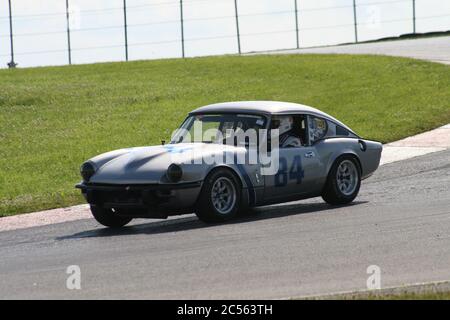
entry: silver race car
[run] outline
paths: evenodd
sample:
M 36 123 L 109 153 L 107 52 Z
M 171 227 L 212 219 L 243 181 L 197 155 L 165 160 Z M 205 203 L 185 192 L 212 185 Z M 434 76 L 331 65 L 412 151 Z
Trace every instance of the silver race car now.
M 292 103 L 265 101 L 249 101 L 214 104 L 198 108 L 190 113 L 179 129 L 173 134 L 170 143 L 153 146 L 130 148 L 113 151 L 95 157 L 85 162 L 81 167 L 82 182 L 77 185 L 90 206 L 93 215 L 98 222 L 109 227 L 122 227 L 135 218 L 167 218 L 168 216 L 195 212 L 200 219 L 206 222 L 217 222 L 229 220 L 251 207 L 291 201 L 320 196 L 330 205 L 340 205 L 352 202 L 359 192 L 361 181 L 371 175 L 378 168 L 382 150 L 381 143 L 362 139 L 347 126 L 325 113 L 311 107 Z

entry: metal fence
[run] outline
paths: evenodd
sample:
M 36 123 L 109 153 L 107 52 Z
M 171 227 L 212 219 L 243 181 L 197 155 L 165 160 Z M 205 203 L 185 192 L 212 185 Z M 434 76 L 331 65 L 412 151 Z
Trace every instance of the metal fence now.
M 353 20 L 344 25 L 333 26 L 336 27 L 348 26 L 354 28 L 354 42 L 358 43 L 358 27 L 365 24 L 358 22 L 358 8 L 370 5 L 401 3 L 399 2 L 410 4 L 410 17 L 385 21 L 380 22 L 385 23 L 407 21 L 411 21 L 411 33 L 416 33 L 416 22 L 418 19 L 432 19 L 442 17 L 450 17 L 450 14 L 430 16 L 422 16 L 419 18 L 416 15 L 416 1 L 427 1 L 425 0 L 385 0 L 375 1 L 368 3 L 358 3 L 358 0 L 349 0 L 346 4 L 329 7 L 306 8 L 304 9 L 300 8 L 301 0 L 292 0 L 292 9 L 287 11 L 282 11 L 247 14 L 243 15 L 239 13 L 239 2 L 244 0 L 227 0 L 233 2 L 234 8 L 234 15 L 214 17 L 205 19 L 214 23 L 214 19 L 231 18 L 235 19 L 235 34 L 230 34 L 218 37 L 213 37 L 210 39 L 231 38 L 235 38 L 237 46 L 237 53 L 242 54 L 241 43 L 242 36 L 249 36 L 261 34 L 262 33 L 249 33 L 242 35 L 240 31 L 239 24 L 242 17 L 263 15 L 280 14 L 292 14 L 295 18 L 295 26 L 291 29 L 284 32 L 295 32 L 295 38 L 296 48 L 300 48 L 301 32 L 306 29 L 302 27 L 299 17 L 303 11 L 316 11 L 345 8 L 353 9 Z M 185 22 L 190 20 L 185 19 L 184 14 L 184 7 L 187 3 L 198 2 L 207 0 L 174 0 L 169 3 L 178 5 L 180 15 L 179 20 L 173 21 L 161 21 L 156 23 L 172 22 L 170 23 L 179 23 L 180 31 L 180 38 L 175 40 L 171 40 L 155 42 L 149 42 L 129 44 L 128 37 L 128 27 L 140 25 L 138 24 L 129 24 L 127 17 L 127 0 L 123 0 L 123 7 L 105 8 L 105 10 L 123 10 L 123 20 L 117 25 L 100 28 L 86 28 L 81 31 L 86 31 L 111 28 L 123 28 L 123 44 L 124 56 L 124 60 L 129 61 L 129 47 L 146 44 L 169 43 L 179 42 L 180 48 L 180 55 L 183 59 L 186 55 L 186 50 L 185 45 L 186 41 L 205 40 L 209 38 L 185 38 Z M 96 48 L 81 48 L 73 49 L 71 43 L 71 15 L 70 4 L 71 0 L 60 0 L 65 2 L 65 13 L 56 13 L 29 15 L 37 18 L 52 15 L 65 15 L 66 23 L 66 30 L 62 31 L 56 31 L 46 33 L 66 33 L 67 37 L 67 49 L 63 49 L 67 54 L 67 63 L 72 65 L 72 50 L 87 50 Z M 9 38 L 10 56 L 9 68 L 13 68 L 17 66 L 14 49 L 14 36 L 28 36 L 39 35 L 43 33 L 14 34 L 13 28 L 14 24 L 14 16 L 12 10 L 12 0 L 8 0 L 8 16 L 2 17 L 9 20 L 9 35 L 4 35 L 3 38 Z M 50 50 L 35 52 L 40 53 L 60 52 L 63 50 Z M 150 3 L 147 5 L 153 5 L 164 4 L 163 3 Z M 23 52 L 19 54 L 33 54 L 33 52 Z M 262 34 L 267 34 L 271 32 L 266 32 Z M 84 10 L 85 13 L 90 10 Z

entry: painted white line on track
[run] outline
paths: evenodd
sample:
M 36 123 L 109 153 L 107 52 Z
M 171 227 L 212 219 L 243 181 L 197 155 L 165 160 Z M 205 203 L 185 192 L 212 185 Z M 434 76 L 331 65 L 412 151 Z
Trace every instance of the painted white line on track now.
M 0 218 L 0 231 L 6 231 L 40 226 L 84 219 L 92 218 L 89 208 L 90 207 L 86 204 L 69 207 L 53 209 L 30 213 L 4 217 Z
M 431 153 L 445 150 L 447 148 L 437 147 L 426 148 L 422 147 L 398 147 L 386 145 L 383 148 L 382 155 L 380 163 L 380 166 L 383 165 L 395 162 L 412 158 L 419 156 L 425 155 Z
M 413 136 L 384 145 L 380 165 L 408 159 L 411 158 L 427 154 L 444 150 L 450 148 L 450 124 Z

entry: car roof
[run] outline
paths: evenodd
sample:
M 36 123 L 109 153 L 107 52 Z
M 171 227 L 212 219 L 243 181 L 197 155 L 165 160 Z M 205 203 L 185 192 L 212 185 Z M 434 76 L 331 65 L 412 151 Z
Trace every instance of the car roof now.
M 314 108 L 300 104 L 287 102 L 273 101 L 238 101 L 234 102 L 229 102 L 217 103 L 208 105 L 198 108 L 190 113 L 231 112 L 246 112 L 259 113 L 274 114 L 290 112 L 296 113 L 303 112 L 309 112 L 320 111 Z
M 328 119 L 345 128 L 355 134 L 354 131 L 338 120 L 322 111 L 312 107 L 296 103 L 276 101 L 237 101 L 235 102 L 225 102 L 212 104 L 200 107 L 189 113 L 192 114 L 219 113 L 240 113 L 263 114 L 270 115 L 293 114 L 311 114 Z

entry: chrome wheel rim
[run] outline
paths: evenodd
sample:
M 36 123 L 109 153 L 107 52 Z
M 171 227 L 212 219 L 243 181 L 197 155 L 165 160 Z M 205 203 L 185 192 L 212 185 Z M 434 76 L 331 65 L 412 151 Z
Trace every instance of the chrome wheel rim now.
M 236 200 L 236 190 L 234 185 L 232 181 L 225 177 L 220 177 L 214 182 L 211 193 L 211 197 L 212 203 L 217 212 L 221 214 L 227 214 L 233 210 Z
M 357 187 L 358 181 L 358 173 L 357 169 L 355 165 L 351 160 L 345 160 L 340 163 L 336 174 L 337 184 L 338 188 L 343 195 L 347 196 L 352 195 L 355 191 Z

